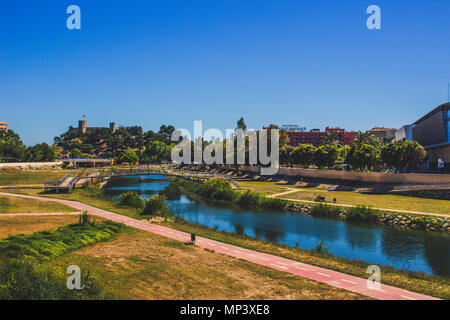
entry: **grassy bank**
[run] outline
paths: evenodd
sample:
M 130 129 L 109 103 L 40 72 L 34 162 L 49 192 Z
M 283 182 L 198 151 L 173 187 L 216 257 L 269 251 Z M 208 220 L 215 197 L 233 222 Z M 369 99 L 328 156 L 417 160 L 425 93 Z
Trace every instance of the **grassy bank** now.
M 358 206 L 358 205 L 370 207 L 399 210 L 403 210 L 443 214 L 450 214 L 448 200 L 443 200 L 411 197 L 399 195 L 362 193 L 351 191 L 339 191 L 337 186 L 333 186 L 327 185 L 323 187 L 311 186 L 305 183 L 299 185 L 291 184 L 285 181 L 274 182 L 266 181 L 256 181 L 252 179 L 240 177 L 236 177 L 232 179 L 238 184 L 241 189 L 259 192 L 267 195 L 285 192 L 291 189 L 298 189 L 298 192 L 282 196 L 283 198 L 295 200 L 304 200 L 313 201 L 318 196 L 324 196 L 327 202 L 332 202 L 335 197 L 338 204 L 344 204 Z
M 189 233 L 194 233 L 200 236 L 246 248 L 291 259 L 297 261 L 342 272 L 363 278 L 367 278 L 366 270 L 369 264 L 361 261 L 353 260 L 349 260 L 318 252 L 314 250 L 307 250 L 295 248 L 280 244 L 256 239 L 245 236 L 215 230 L 178 219 L 176 222 L 160 222 L 162 225 Z M 446 299 L 450 299 L 450 279 L 432 276 L 416 272 L 397 270 L 391 267 L 381 267 L 382 277 L 382 283 L 406 289 L 412 291 Z

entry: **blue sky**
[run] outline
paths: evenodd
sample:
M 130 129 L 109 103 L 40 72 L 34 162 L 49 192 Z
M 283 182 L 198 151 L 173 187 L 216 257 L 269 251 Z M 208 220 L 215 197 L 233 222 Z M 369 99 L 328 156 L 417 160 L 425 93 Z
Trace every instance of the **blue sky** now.
M 58 0 L 27 1 L 19 0 L 1 0 L 0 5 L 0 120 L 8 121 L 9 127 L 19 133 L 26 144 L 33 144 L 43 141 L 51 142 L 71 125 L 76 126 L 83 113 L 91 126 L 107 126 L 111 120 L 120 125 L 140 125 L 146 130 L 157 130 L 162 122 L 193 131 L 193 120 L 203 120 L 203 128 L 233 128 L 238 118 L 243 116 L 249 127 L 258 128 L 268 124 L 298 124 L 309 129 L 336 126 L 356 130 L 365 130 L 375 126 L 399 127 L 414 121 L 447 99 L 447 83 L 450 79 L 450 0 L 395 1 L 323 0 L 177 0 L 142 1 Z M 366 8 L 372 4 L 380 5 L 382 15 L 382 30 L 367 30 L 366 25 Z M 76 3 L 81 9 L 81 30 L 68 30 L 66 26 L 66 7 Z

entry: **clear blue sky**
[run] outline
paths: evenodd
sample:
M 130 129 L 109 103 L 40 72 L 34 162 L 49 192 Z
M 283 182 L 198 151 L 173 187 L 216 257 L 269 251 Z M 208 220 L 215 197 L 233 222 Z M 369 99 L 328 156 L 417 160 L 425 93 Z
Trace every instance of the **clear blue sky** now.
M 8 121 L 9 127 L 19 133 L 26 144 L 33 144 L 43 141 L 51 142 L 71 125 L 76 126 L 83 113 L 87 115 L 88 126 L 106 126 L 113 120 L 119 125 L 140 125 L 146 130 L 157 130 L 162 123 L 193 130 L 193 120 L 203 120 L 204 128 L 233 128 L 238 118 L 243 116 L 250 128 L 259 128 L 270 123 L 303 125 L 310 129 L 337 126 L 355 130 L 365 130 L 375 126 L 399 127 L 414 121 L 447 99 L 447 83 L 450 79 L 450 0 L 395 1 L 323 0 L 179 0 L 105 1 L 95 0 L 47 1 L 0 0 L 0 120 Z M 366 28 L 366 8 L 371 4 L 380 5 L 382 12 L 382 30 L 372 31 Z M 71 3 L 81 7 L 82 30 L 66 29 L 66 9 Z

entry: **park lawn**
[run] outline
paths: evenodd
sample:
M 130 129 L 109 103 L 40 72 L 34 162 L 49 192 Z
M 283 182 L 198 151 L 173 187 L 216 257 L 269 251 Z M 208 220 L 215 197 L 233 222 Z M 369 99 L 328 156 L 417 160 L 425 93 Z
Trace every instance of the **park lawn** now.
M 367 278 L 367 269 L 370 264 L 357 260 L 350 260 L 316 252 L 311 250 L 305 250 L 284 245 L 272 242 L 265 241 L 235 234 L 215 230 L 202 226 L 184 221 L 160 221 L 162 222 L 154 222 L 168 227 L 189 233 L 194 233 L 199 236 L 215 240 L 260 252 L 266 253 L 317 266 L 341 272 L 363 278 Z M 380 266 L 381 270 L 383 283 L 408 290 L 445 299 L 450 299 L 450 278 L 445 278 L 427 275 L 423 273 L 397 270 L 388 266 Z
M 0 214 L 15 213 L 31 213 L 65 212 L 72 212 L 76 211 L 74 209 L 59 203 L 43 201 L 31 199 L 20 198 L 14 197 L 0 196 Z
M 260 181 L 247 178 L 239 177 L 233 177 L 233 179 L 238 185 L 240 189 L 250 190 L 255 192 L 259 192 L 266 195 L 287 191 L 286 187 L 294 187 L 294 185 L 287 184 L 287 183 L 282 181 L 278 182 L 266 181 Z
M 65 268 L 69 265 L 76 264 L 83 270 L 90 270 L 98 280 L 105 293 L 115 299 L 248 299 L 287 299 L 291 300 L 308 299 L 369 299 L 361 295 L 265 267 L 176 241 L 140 230 L 132 230 L 112 240 L 83 248 L 52 260 L 51 264 Z
M 69 224 L 78 222 L 79 216 L 77 215 L 51 216 L 16 216 L 0 215 L 0 238 L 6 238 L 12 235 L 21 234 L 28 234 L 40 231 L 51 231 L 55 230 L 59 227 Z
M 300 200 L 308 200 L 313 201 L 318 195 L 325 197 L 327 202 L 332 202 L 335 197 L 338 204 L 361 205 L 386 209 L 393 209 L 433 213 L 446 214 L 450 215 L 450 201 L 446 200 L 431 199 L 396 195 L 385 194 L 381 195 L 377 194 L 368 194 L 346 191 L 336 191 L 311 188 L 297 188 L 302 191 L 295 193 L 291 193 L 280 197 L 282 198 Z
M 91 205 L 98 208 L 116 213 L 125 215 L 137 219 L 147 219 L 148 217 L 139 215 L 139 212 L 143 209 L 136 209 L 125 206 L 121 206 L 115 201 L 107 199 L 98 198 L 94 197 L 83 189 L 76 189 L 69 193 L 44 193 L 42 188 L 6 188 L 4 189 L 0 189 L 1 192 L 5 192 L 28 195 L 52 198 L 76 201 Z M 72 208 L 71 211 L 75 211 Z
M 70 170 L 65 170 L 60 169 L 56 170 L 22 170 L 14 172 L 0 172 L 0 186 L 9 185 L 39 184 L 43 184 L 45 180 L 57 180 L 61 178 L 68 173 L 72 173 L 76 171 Z

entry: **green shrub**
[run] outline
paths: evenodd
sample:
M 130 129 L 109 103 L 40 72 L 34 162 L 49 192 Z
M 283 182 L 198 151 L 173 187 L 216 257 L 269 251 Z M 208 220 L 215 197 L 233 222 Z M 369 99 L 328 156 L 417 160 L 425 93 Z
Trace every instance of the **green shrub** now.
M 91 184 L 87 183 L 88 184 L 85 184 L 83 189 L 86 194 L 91 198 L 93 198 L 104 199 L 105 197 L 104 191 L 100 186 L 95 184 Z
M 364 222 L 372 222 L 377 220 L 378 212 L 378 211 L 369 207 L 363 206 L 359 206 L 355 207 L 352 207 L 347 210 L 345 219 L 349 221 Z
M 261 198 L 259 194 L 252 192 L 249 190 L 247 190 L 247 191 L 240 194 L 237 200 L 237 203 L 243 205 L 258 205 L 260 202 Z
M 222 178 L 213 178 L 215 179 L 210 179 L 206 182 L 200 185 L 197 192 L 200 196 L 216 200 L 232 201 L 235 199 L 236 195 L 229 182 Z
M 284 210 L 285 207 L 287 203 L 287 201 L 285 200 L 274 198 L 267 198 L 261 197 L 260 200 L 259 205 L 263 207 L 274 209 L 277 209 Z
M 128 191 L 128 192 L 122 193 L 119 197 L 119 204 L 125 206 L 127 206 L 135 208 L 141 208 L 144 206 L 144 202 L 136 191 Z
M 153 215 L 164 216 L 166 217 L 170 215 L 170 211 L 168 206 L 165 201 L 166 200 L 165 196 L 159 195 L 151 197 L 150 198 L 146 200 L 144 208 L 142 212 L 140 213 L 143 215 Z

